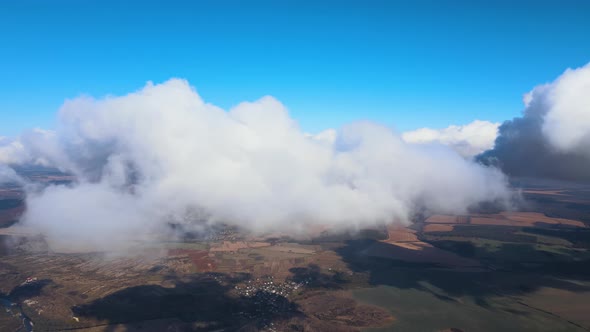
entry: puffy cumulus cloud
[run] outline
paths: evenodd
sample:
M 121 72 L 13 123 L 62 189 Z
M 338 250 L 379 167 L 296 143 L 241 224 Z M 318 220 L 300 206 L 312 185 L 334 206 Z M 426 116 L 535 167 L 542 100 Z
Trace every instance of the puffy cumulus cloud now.
M 456 125 L 452 125 L 446 128 L 440 129 L 423 128 L 403 133 L 402 136 L 405 141 L 410 143 L 425 144 L 441 144 L 449 146 L 460 154 L 465 157 L 472 157 L 492 148 L 498 132 L 499 123 L 494 123 L 487 121 L 476 120 L 466 125 L 460 126 Z
M 9 165 L 35 164 L 44 166 L 59 165 L 61 164 L 60 160 L 54 160 L 60 153 L 56 133 L 52 131 L 36 128 L 25 132 L 17 139 L 12 139 L 0 137 L 0 164 Z
M 28 159 L 25 149 L 23 145 L 19 140 L 15 140 L 4 137 L 0 137 L 0 164 L 19 164 Z
M 354 123 L 339 129 L 311 135 L 302 132 L 281 103 L 270 96 L 253 102 L 243 102 L 227 112 L 205 102 L 186 81 L 174 79 L 158 85 L 149 84 L 139 91 L 125 96 L 97 99 L 82 97 L 67 101 L 59 111 L 59 125 L 56 131 L 31 134 L 22 141 L 31 160 L 39 160 L 77 175 L 78 182 L 69 186 L 52 186 L 29 194 L 23 222 L 42 231 L 54 246 L 65 243 L 79 247 L 112 248 L 128 239 L 163 232 L 170 221 L 190 227 L 219 222 L 233 224 L 254 232 L 280 231 L 303 232 L 313 225 L 322 225 L 334 229 L 352 229 L 390 222 L 406 222 L 419 208 L 440 212 L 460 212 L 483 201 L 504 201 L 509 196 L 504 177 L 499 171 L 470 162 L 446 147 L 410 145 L 386 128 L 372 123 Z
M 22 182 L 22 180 L 13 169 L 7 165 L 22 163 L 26 158 L 24 156 L 24 148 L 22 144 L 17 140 L 13 140 L 6 137 L 0 137 L 0 184 L 11 183 L 18 183 Z
M 17 174 L 13 169 L 5 165 L 1 164 L 0 165 L 0 184 L 15 183 L 22 183 L 23 180 Z
M 545 96 L 540 97 L 546 105 L 547 109 L 542 128 L 543 132 L 553 146 L 562 151 L 582 154 L 590 157 L 590 63 L 584 67 L 575 70 L 569 69 L 554 82 L 547 86 L 543 86 L 538 94 L 545 94 Z M 535 98 L 538 95 L 534 92 L 531 97 Z M 533 99 L 530 104 L 535 103 Z
M 504 123 L 500 126 L 494 149 L 479 155 L 478 160 L 488 164 L 497 164 L 507 173 L 514 176 L 555 178 L 556 179 L 580 181 L 590 181 L 590 64 L 577 69 L 568 69 L 552 83 L 538 86 L 524 96 L 525 108 L 522 116 Z

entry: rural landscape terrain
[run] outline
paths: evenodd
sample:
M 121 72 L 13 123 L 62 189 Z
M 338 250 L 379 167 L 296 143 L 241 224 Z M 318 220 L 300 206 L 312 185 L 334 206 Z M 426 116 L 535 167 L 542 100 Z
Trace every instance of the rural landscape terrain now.
M 590 0 L 518 1 L 421 0 L 417 1 L 242 1 L 0 0 L 0 209 L 0 332 L 590 332 Z
M 496 210 L 492 207 L 481 207 L 465 215 L 417 215 L 409 226 L 391 225 L 343 233 L 320 230 L 308 238 L 294 238 L 284 234 L 252 235 L 234 227 L 216 226 L 197 234 L 188 232 L 174 240 L 164 239 L 137 243 L 125 255 L 102 252 L 62 252 L 49 249 L 42 236 L 17 221 L 25 208 L 21 188 L 7 185 L 0 190 L 0 305 L 0 331 L 405 331 L 590 331 L 590 281 L 590 186 L 554 182 L 514 181 L 513 188 L 522 198 L 518 208 L 510 211 Z M 72 178 L 59 173 L 20 170 L 33 182 L 67 184 Z

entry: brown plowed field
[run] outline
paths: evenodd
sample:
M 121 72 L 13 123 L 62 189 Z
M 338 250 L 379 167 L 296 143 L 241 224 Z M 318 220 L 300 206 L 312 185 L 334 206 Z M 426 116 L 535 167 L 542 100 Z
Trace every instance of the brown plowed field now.
M 535 226 L 536 223 L 542 223 L 556 225 L 563 225 L 586 228 L 585 224 L 579 221 L 567 219 L 548 217 L 540 213 L 530 212 L 503 212 L 499 214 L 475 216 L 471 217 L 471 224 L 476 225 L 496 225 L 515 226 L 530 227 Z
M 427 224 L 423 229 L 424 232 L 445 232 L 452 231 L 454 227 L 453 225 L 443 224 Z
M 169 249 L 168 252 L 168 256 L 182 256 L 186 255 L 191 261 L 196 268 L 200 271 L 211 271 L 215 268 L 215 264 L 213 260 L 209 256 L 208 251 L 202 250 L 173 249 Z

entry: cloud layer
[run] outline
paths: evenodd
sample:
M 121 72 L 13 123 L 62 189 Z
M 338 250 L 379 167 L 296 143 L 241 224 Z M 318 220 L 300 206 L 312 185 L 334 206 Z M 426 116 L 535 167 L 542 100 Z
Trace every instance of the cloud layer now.
M 494 123 L 487 121 L 476 120 L 464 126 L 453 125 L 442 129 L 421 128 L 416 130 L 403 133 L 402 137 L 406 142 L 420 144 L 441 144 L 449 146 L 460 154 L 465 157 L 472 157 L 492 148 L 498 133 L 499 123 Z
M 163 231 L 169 221 L 195 227 L 202 223 L 229 223 L 257 232 L 280 231 L 304 232 L 311 226 L 320 225 L 335 229 L 351 229 L 389 222 L 406 222 L 413 213 L 421 209 L 443 212 L 463 212 L 471 205 L 490 200 L 506 200 L 508 196 L 504 177 L 499 171 L 469 162 L 447 147 L 408 144 L 388 129 L 373 123 L 354 123 L 339 129 L 311 136 L 302 132 L 281 103 L 271 97 L 241 104 L 228 111 L 206 103 L 186 81 L 174 79 L 158 85 L 149 84 L 139 91 L 125 96 L 97 99 L 82 97 L 67 101 L 59 111 L 59 126 L 55 132 L 38 130 L 30 131 L 2 151 L 2 162 L 34 162 L 57 167 L 76 175 L 79 181 L 71 186 L 51 186 L 28 195 L 25 223 L 40 230 L 55 244 L 66 242 L 71 245 L 110 248 L 131 238 Z
M 538 177 L 578 181 L 590 181 L 590 64 L 577 69 L 568 69 L 552 83 L 538 86 L 524 96 L 525 108 L 523 116 L 504 123 L 499 127 L 499 135 L 493 149 L 482 154 L 477 158 L 482 162 L 499 166 L 506 173 L 513 176 Z

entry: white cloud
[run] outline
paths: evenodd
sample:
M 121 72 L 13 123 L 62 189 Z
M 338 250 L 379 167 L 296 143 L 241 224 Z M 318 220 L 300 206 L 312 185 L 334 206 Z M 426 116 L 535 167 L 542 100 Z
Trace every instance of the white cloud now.
M 18 164 L 22 162 L 27 159 L 25 148 L 19 140 L 13 140 L 6 137 L 0 137 L 0 164 Z
M 326 129 L 316 134 L 312 134 L 306 133 L 305 136 L 309 138 L 313 139 L 319 142 L 322 142 L 331 146 L 336 140 L 338 134 L 336 129 Z
M 590 156 L 590 63 L 585 66 L 577 69 L 568 69 L 563 74 L 550 84 L 536 89 L 540 93 L 531 93 L 532 98 L 542 99 L 543 104 L 546 109 L 542 128 L 550 143 L 557 148 L 566 152 L 576 152 Z M 533 105 L 535 101 L 533 99 L 528 105 Z
M 446 128 L 438 129 L 423 128 L 403 133 L 402 136 L 406 142 L 420 144 L 441 144 L 449 146 L 460 154 L 465 157 L 472 157 L 492 148 L 498 132 L 499 123 L 494 123 L 487 121 L 476 120 L 468 124 L 460 126 L 456 125 L 452 125 Z
M 338 130 L 331 130 L 312 136 L 303 133 L 281 103 L 272 97 L 243 103 L 228 111 L 206 103 L 186 81 L 175 79 L 157 85 L 149 84 L 139 91 L 125 96 L 96 99 L 85 97 L 69 100 L 61 107 L 57 132 L 32 133 L 21 140 L 33 160 L 41 160 L 76 174 L 80 182 L 72 186 L 52 186 L 41 192 L 29 194 L 24 222 L 42 231 L 52 243 L 108 248 L 124 243 L 126 239 L 157 231 L 161 233 L 168 221 L 187 223 L 187 227 L 199 227 L 193 223 L 195 214 L 209 223 L 222 222 L 238 225 L 252 231 L 305 231 L 311 225 L 321 224 L 336 229 L 352 229 L 381 223 L 406 222 L 413 212 L 422 208 L 443 212 L 463 212 L 468 206 L 487 200 L 502 200 L 508 197 L 504 176 L 496 170 L 484 167 L 464 159 L 446 147 L 420 146 L 406 143 L 387 128 L 373 123 L 354 123 Z
M 5 165 L 1 164 L 0 165 L 0 184 L 11 183 L 20 183 L 23 181 L 22 180 L 13 169 Z

